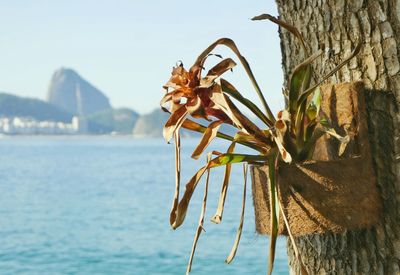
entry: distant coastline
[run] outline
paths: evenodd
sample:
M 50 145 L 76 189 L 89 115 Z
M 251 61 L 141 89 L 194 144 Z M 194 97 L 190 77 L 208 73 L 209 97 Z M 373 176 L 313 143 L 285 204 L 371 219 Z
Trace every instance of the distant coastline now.
M 51 78 L 47 93 L 46 100 L 31 98 L 21 97 L 5 92 L 0 92 L 0 134 L 13 136 L 20 135 L 104 135 L 132 135 L 138 137 L 162 137 L 161 129 L 167 118 L 159 109 L 147 114 L 141 115 L 129 108 L 114 108 L 104 93 L 82 77 L 74 69 L 64 68 L 57 69 Z
M 47 93 L 46 100 L 22 97 L 0 91 L 0 134 L 13 136 L 20 135 L 26 135 L 30 136 L 37 135 L 74 135 L 107 135 L 114 136 L 125 135 L 140 138 L 162 138 L 162 129 L 169 115 L 158 108 L 147 114 L 142 115 L 129 108 L 114 108 L 104 93 L 86 80 L 73 70 L 68 68 L 61 68 L 55 71 L 51 79 Z M 226 134 L 235 135 L 234 129 L 223 125 L 220 130 Z M 182 136 L 195 136 L 198 134 L 182 129 Z M 207 125 L 209 121 L 203 120 L 202 124 Z

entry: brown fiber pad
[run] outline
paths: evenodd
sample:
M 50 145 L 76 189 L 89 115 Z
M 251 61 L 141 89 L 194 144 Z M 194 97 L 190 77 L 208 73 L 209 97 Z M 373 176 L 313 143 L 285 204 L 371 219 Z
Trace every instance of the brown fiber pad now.
M 328 231 L 338 233 L 348 229 L 359 229 L 373 226 L 378 222 L 381 209 L 381 205 L 369 151 L 368 137 L 362 83 L 346 83 L 335 86 L 329 85 L 322 87 L 323 100 L 321 108 L 334 124 L 336 131 L 342 133 L 346 132 L 354 138 L 341 159 L 337 155 L 338 143 L 330 137 L 324 137 L 317 145 L 314 155 L 315 161 L 299 164 L 282 164 L 279 171 L 279 177 L 280 198 L 293 235 L 297 236 L 316 233 L 323 233 Z M 252 171 L 252 183 L 257 233 L 270 234 L 270 218 L 268 184 L 268 166 L 253 166 Z M 281 214 L 280 219 L 279 234 L 287 235 Z

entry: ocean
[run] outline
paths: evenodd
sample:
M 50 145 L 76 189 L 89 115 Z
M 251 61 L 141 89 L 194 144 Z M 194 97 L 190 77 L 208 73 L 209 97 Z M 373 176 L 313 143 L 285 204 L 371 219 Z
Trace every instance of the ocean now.
M 136 139 L 129 137 L 65 137 L 22 136 L 18 137 L 2 137 L 0 143 L 0 274 L 185 274 L 187 264 L 200 212 L 204 183 L 200 184 L 192 200 L 185 223 L 175 231 L 169 227 L 169 213 L 174 190 L 174 148 L 160 139 Z M 268 239 L 255 233 L 253 206 L 251 195 L 251 184 L 248 184 L 244 230 L 236 257 L 230 265 L 224 263 L 234 241 L 240 217 L 243 186 L 242 165 L 233 165 L 232 177 L 228 192 L 222 224 L 217 225 L 210 222 L 210 218 L 215 212 L 222 179 L 223 168 L 212 171 L 206 216 L 203 233 L 199 239 L 191 274 L 265 274 L 267 269 Z M 182 180 L 184 184 L 204 162 L 204 158 L 197 161 L 191 160 L 189 156 L 195 145 L 195 139 L 182 139 Z M 278 239 L 274 274 L 288 274 L 285 239 Z M 210 149 L 225 150 L 226 144 L 218 142 Z

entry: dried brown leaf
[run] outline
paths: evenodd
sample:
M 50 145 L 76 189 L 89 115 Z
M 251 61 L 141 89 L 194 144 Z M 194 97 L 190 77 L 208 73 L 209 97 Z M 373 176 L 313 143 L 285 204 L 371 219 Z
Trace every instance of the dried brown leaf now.
M 190 180 L 186 185 L 184 194 L 178 205 L 176 212 L 176 217 L 172 224 L 172 228 L 175 229 L 181 225 L 183 223 L 186 216 L 187 211 L 190 200 L 196 188 L 199 181 L 204 173 L 207 169 L 207 165 L 197 171 L 196 173 Z
M 207 76 L 220 76 L 227 71 L 232 69 L 233 68 L 237 65 L 235 61 L 234 60 L 230 58 L 227 58 L 221 61 L 216 65 L 208 71 Z
M 270 213 L 270 229 L 271 233 L 270 237 L 269 258 L 269 263 L 268 274 L 271 275 L 272 273 L 275 258 L 276 242 L 278 234 L 279 223 L 279 219 L 278 214 L 280 213 L 276 211 L 279 206 L 276 201 L 277 200 L 276 187 L 276 175 L 278 162 L 278 158 L 276 152 L 272 152 L 271 151 L 272 155 L 268 162 L 269 168 L 269 180 L 268 178 L 269 183 Z
M 221 154 L 217 157 L 213 159 L 205 166 L 199 169 L 186 185 L 184 194 L 179 203 L 177 209 L 176 214 L 176 218 L 173 224 L 172 223 L 172 228 L 175 229 L 181 225 L 184 221 L 191 198 L 197 186 L 199 181 L 204 173 L 207 169 L 235 163 L 241 163 L 245 162 L 252 163 L 265 163 L 266 159 L 266 156 L 256 155 L 243 154 L 239 154 L 225 153 L 226 154 Z
M 234 114 L 234 113 L 229 105 L 227 101 L 227 97 L 222 93 L 221 88 L 219 85 L 215 85 L 210 95 L 210 100 L 220 109 L 231 119 L 234 125 L 239 129 L 245 131 L 243 132 L 247 132 L 245 128 L 241 123 L 240 119 L 241 118 Z
M 293 34 L 294 36 L 300 40 L 302 46 L 306 53 L 307 55 L 308 53 L 307 47 L 304 40 L 304 39 L 302 35 L 297 28 L 292 25 L 277 18 L 269 14 L 261 14 L 261 15 L 253 17 L 252 20 L 269 20 L 282 27 Z
M 271 110 L 268 105 L 255 78 L 253 73 L 247 61 L 241 54 L 234 41 L 228 38 L 221 38 L 214 42 L 201 53 L 198 57 L 195 63 L 202 67 L 205 61 L 209 54 L 213 49 L 219 45 L 224 45 L 232 50 L 236 55 L 239 59 L 256 91 L 266 111 L 268 117 L 273 123 L 275 120 Z
M 205 186 L 203 199 L 201 212 L 200 215 L 199 220 L 194 239 L 190 256 L 187 268 L 186 274 L 189 274 L 191 270 L 192 265 L 195 252 L 197 244 L 198 241 L 203 229 L 204 220 L 206 209 L 207 200 L 208 190 L 209 183 L 210 169 L 207 169 L 207 174 Z M 211 153 L 207 154 L 207 163 L 209 163 L 211 159 Z
M 246 194 L 247 176 L 248 164 L 244 163 L 243 167 L 244 181 L 244 186 L 242 203 L 242 207 L 241 216 L 239 224 L 237 231 L 237 233 L 234 244 L 229 255 L 228 256 L 225 261 L 229 265 L 233 260 L 236 254 L 237 250 L 241 237 L 243 227 L 245 210 Z
M 254 136 L 256 139 L 263 143 L 266 147 L 270 147 L 272 146 L 272 142 L 271 141 L 258 126 L 249 119 L 242 113 L 240 111 L 226 95 L 226 101 L 228 104 L 228 106 L 233 114 L 234 114 L 243 126 L 247 133 Z
M 242 96 L 240 92 L 230 83 L 226 80 L 221 78 L 220 81 L 222 91 L 237 100 L 244 105 L 250 110 L 262 121 L 268 126 L 271 127 L 274 123 L 270 120 L 268 118 L 252 101 Z
M 277 132 L 270 130 L 271 136 L 273 137 L 274 141 L 277 146 L 281 156 L 284 162 L 289 163 L 293 162 L 292 161 L 292 158 L 289 152 L 284 148 L 283 143 L 283 137 L 278 130 Z
M 192 154 L 191 158 L 197 159 L 199 158 L 206 148 L 210 143 L 217 135 L 219 129 L 223 121 L 219 120 L 218 120 L 209 124 L 209 125 L 205 131 L 198 145 Z
M 211 219 L 211 221 L 217 224 L 221 222 L 223 214 L 224 206 L 226 198 L 229 183 L 231 170 L 231 164 L 229 163 L 225 165 L 225 170 L 222 187 L 221 190 L 217 209 L 215 214 Z M 236 142 L 232 142 L 227 151 L 230 154 L 234 152 L 234 147 L 235 149 Z
M 204 133 L 207 128 L 205 126 L 193 121 L 189 119 L 185 119 L 184 123 L 183 121 L 182 127 L 191 131 L 192 131 L 200 133 Z M 266 151 L 264 149 L 259 145 L 244 141 L 245 140 L 240 140 L 235 142 L 244 145 L 262 153 Z M 218 138 L 224 139 L 229 141 L 233 141 L 234 137 L 228 135 L 220 132 L 218 132 L 217 135 Z
M 180 179 L 181 162 L 180 157 L 180 136 L 178 131 L 177 130 L 174 134 L 175 154 L 175 183 L 176 181 L 175 188 L 175 193 L 174 195 L 172 208 L 170 212 L 170 224 L 172 225 L 173 223 L 176 219 L 176 211 L 178 206 L 179 200 Z
M 181 106 L 179 109 L 172 113 L 170 117 L 166 123 L 163 129 L 163 135 L 166 141 L 169 142 L 175 132 L 175 131 L 179 130 L 179 129 L 184 121 L 187 114 L 187 111 L 186 106 Z

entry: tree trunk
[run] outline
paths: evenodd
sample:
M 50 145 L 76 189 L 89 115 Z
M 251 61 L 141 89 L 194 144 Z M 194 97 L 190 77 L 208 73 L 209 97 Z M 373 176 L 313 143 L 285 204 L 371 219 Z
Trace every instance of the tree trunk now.
M 383 205 L 383 211 L 380 223 L 373 228 L 336 234 L 312 235 L 295 238 L 305 265 L 310 274 L 400 274 L 400 130 L 398 109 L 400 102 L 400 67 L 398 57 L 400 50 L 400 0 L 277 0 L 279 14 L 281 19 L 297 27 L 314 53 L 318 48 L 325 48 L 324 56 L 317 60 L 314 64 L 317 79 L 328 72 L 351 52 L 359 40 L 363 39 L 363 46 L 358 56 L 331 78 L 332 83 L 363 80 L 368 88 L 367 103 L 369 134 L 375 171 Z M 305 55 L 294 37 L 284 30 L 280 30 L 281 44 L 283 60 L 282 62 L 286 79 L 296 65 L 304 59 Z M 291 274 L 299 274 L 299 264 L 288 241 L 288 251 Z

